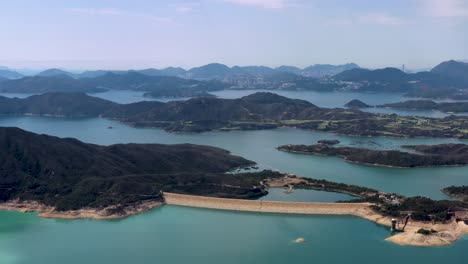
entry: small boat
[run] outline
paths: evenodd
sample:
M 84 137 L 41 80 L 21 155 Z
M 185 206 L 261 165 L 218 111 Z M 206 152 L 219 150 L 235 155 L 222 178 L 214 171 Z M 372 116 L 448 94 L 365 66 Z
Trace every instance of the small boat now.
M 108 126 L 108 129 L 113 129 L 113 127 L 112 126 Z

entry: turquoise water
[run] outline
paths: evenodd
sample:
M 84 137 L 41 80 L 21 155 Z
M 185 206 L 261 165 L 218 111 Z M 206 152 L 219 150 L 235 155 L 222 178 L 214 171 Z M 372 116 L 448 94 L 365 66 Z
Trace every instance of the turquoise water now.
M 326 92 L 304 91 L 267 91 L 291 98 L 306 100 L 320 107 L 335 108 L 342 108 L 345 104 L 354 99 L 358 99 L 370 105 L 378 105 L 406 101 L 406 100 L 415 99 L 406 97 L 402 94 L 392 93 L 373 93 L 351 92 Z M 439 118 L 451 115 L 449 114 L 437 111 L 404 110 L 382 108 L 368 108 L 360 110 L 369 112 L 387 114 L 396 114 L 405 116 L 412 115 Z M 263 90 L 226 90 L 211 93 L 221 98 L 230 98 L 230 99 L 242 97 Z M 439 102 L 452 100 L 434 100 Z M 467 115 L 465 113 L 459 115 Z
M 395 139 L 379 137 L 375 138 L 340 136 L 324 133 L 285 128 L 271 130 L 194 133 L 169 133 L 159 129 L 130 127 L 115 121 L 98 118 L 73 119 L 44 117 L 16 116 L 14 117 L 0 117 L 0 126 L 13 126 L 37 133 L 42 133 L 64 137 L 73 137 L 89 143 L 102 144 L 129 143 L 162 143 L 166 144 L 185 143 L 190 143 L 215 146 L 227 149 L 233 153 L 260 163 L 262 167 L 275 169 L 296 174 L 301 176 L 359 185 L 410 196 L 421 195 L 437 199 L 449 198 L 439 190 L 447 186 L 468 184 L 468 167 L 421 168 L 417 169 L 405 169 L 374 167 L 348 163 L 337 157 L 322 157 L 281 152 L 275 149 L 278 145 L 291 144 L 312 144 L 321 139 L 338 139 L 345 145 L 362 146 L 380 149 L 397 149 L 404 144 L 426 144 L 468 142 L 455 139 Z M 114 129 L 107 129 L 110 125 Z
M 183 263 L 269 263 L 437 263 L 447 262 L 462 263 L 468 258 L 468 240 L 466 236 L 452 246 L 431 248 L 403 247 L 384 241 L 391 234 L 387 228 L 360 218 L 343 216 L 310 216 L 244 213 L 166 206 L 127 219 L 111 221 L 40 219 L 36 214 L 0 211 L 0 264 L 66 264 Z M 13 117 L 0 117 L 0 126 L 15 126 L 37 133 L 43 133 L 64 137 L 74 137 L 86 142 L 100 144 L 129 143 L 192 143 L 218 146 L 260 163 L 263 167 L 276 169 L 307 177 L 322 178 L 333 181 L 355 184 L 408 195 L 422 195 L 438 199 L 447 198 L 439 189 L 447 186 L 468 184 L 468 167 L 433 168 L 429 169 L 397 169 L 372 167 L 346 163 L 340 158 L 291 154 L 274 150 L 280 144 L 311 144 L 320 139 L 339 139 L 342 145 L 363 146 L 378 149 L 399 149 L 402 144 L 428 144 L 454 142 L 467 142 L 454 139 L 401 139 L 350 137 L 293 129 L 281 129 L 257 131 L 210 132 L 197 134 L 169 133 L 159 129 L 133 128 L 114 121 L 98 118 L 81 118 L 77 119 L 17 116 Z M 284 190 L 278 188 L 262 199 L 267 200 L 331 202 L 353 198 L 348 195 L 316 191 L 296 190 L 291 194 L 284 194 Z M 302 244 L 291 243 L 298 237 L 304 237 L 307 242 Z
M 309 190 L 295 189 L 288 193 L 287 189 L 279 188 L 269 189 L 269 194 L 260 198 L 259 200 L 274 201 L 302 202 L 329 202 L 346 201 L 356 199 L 356 197 L 350 195 L 339 193 L 319 191 L 317 190 Z
M 448 247 L 430 248 L 402 247 L 383 240 L 390 235 L 389 229 L 356 217 L 326 216 L 312 216 L 242 213 L 178 207 L 174 206 L 165 206 L 140 215 L 117 221 L 67 220 L 38 219 L 35 214 L 24 214 L 13 212 L 0 212 L 0 263 L 5 264 L 94 264 L 111 263 L 115 264 L 170 263 L 225 263 L 229 264 L 248 263 L 372 263 L 388 264 L 399 263 L 463 263 L 467 256 L 468 240 L 464 239 Z M 291 242 L 299 237 L 304 237 L 307 241 L 301 245 Z
M 273 92 L 291 98 L 306 100 L 320 107 L 335 108 L 342 108 L 348 102 L 354 99 L 358 99 L 369 104 L 375 105 L 405 101 L 410 99 L 401 94 L 389 93 L 372 93 L 342 92 L 339 93 L 331 92 L 297 91 L 281 91 L 259 90 L 249 90 L 245 91 L 233 90 L 224 90 L 211 93 L 221 98 L 231 99 L 238 98 L 260 91 L 267 92 Z M 127 91 L 110 91 L 102 93 L 95 93 L 89 95 L 120 103 L 132 103 L 140 101 L 160 101 L 165 102 L 177 100 L 186 100 L 189 98 L 148 98 L 143 96 L 144 92 L 132 91 Z M 404 110 L 380 108 L 369 108 L 360 110 L 376 113 L 406 115 L 413 115 L 439 118 L 451 115 L 449 114 L 437 111 Z M 458 114 L 462 116 L 467 114 Z
M 178 98 L 162 97 L 158 98 L 146 97 L 143 96 L 145 92 L 140 91 L 122 90 L 111 90 L 106 92 L 100 93 L 93 93 L 88 95 L 93 96 L 112 101 L 123 104 L 133 103 L 141 101 L 158 101 L 165 102 L 177 100 L 186 100 L 190 98 Z
M 260 91 L 273 92 L 287 97 L 306 100 L 320 107 L 335 108 L 342 108 L 349 100 L 358 99 L 368 104 L 375 105 L 405 101 L 410 99 L 401 94 L 389 93 L 372 93 L 342 92 L 338 93 L 332 92 L 296 91 L 281 91 L 259 90 L 224 90 L 211 93 L 221 98 L 229 98 L 227 99 L 239 98 Z M 124 104 L 142 101 L 158 101 L 165 102 L 177 100 L 186 100 L 189 98 L 149 98 L 143 96 L 144 92 L 139 91 L 119 90 L 112 90 L 106 92 L 89 94 L 92 96 Z M 380 108 L 369 108 L 360 110 L 374 113 L 393 114 L 404 115 L 402 116 L 412 115 L 439 118 L 451 115 L 449 114 L 437 111 L 404 110 Z M 24 98 L 33 94 L 4 93 L 0 93 L 0 96 Z M 468 115 L 468 113 L 460 113 L 456 115 Z M 438 101 L 451 101 L 449 100 L 435 100 Z

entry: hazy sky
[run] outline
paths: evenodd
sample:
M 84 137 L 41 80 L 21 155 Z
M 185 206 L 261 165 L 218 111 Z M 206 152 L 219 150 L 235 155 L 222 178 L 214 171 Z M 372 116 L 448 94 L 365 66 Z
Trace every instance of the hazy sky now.
M 278 66 L 283 64 L 301 66 L 319 63 L 339 64 L 349 62 L 355 62 L 365 67 L 400 66 L 404 63 L 411 68 L 430 67 L 446 59 L 468 59 L 468 0 L 229 0 L 193 0 L 181 1 L 171 0 L 16 0 L 0 2 L 0 65 L 35 68 L 60 67 L 71 69 L 113 69 L 175 66 L 190 67 L 217 61 L 229 65 L 257 65 Z

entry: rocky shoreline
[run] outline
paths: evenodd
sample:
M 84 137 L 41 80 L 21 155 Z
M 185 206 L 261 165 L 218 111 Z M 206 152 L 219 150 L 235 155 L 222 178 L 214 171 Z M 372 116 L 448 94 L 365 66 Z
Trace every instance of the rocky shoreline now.
M 338 157 L 349 163 L 370 166 L 374 166 L 392 168 L 422 168 L 445 167 L 456 167 L 467 166 L 468 162 L 468 155 L 459 153 L 464 153 L 468 147 L 464 144 L 444 144 L 424 146 L 423 145 L 407 146 L 401 146 L 421 153 L 413 153 L 397 150 L 379 150 L 344 146 L 338 147 L 332 147 L 322 144 L 314 144 L 312 145 L 284 145 L 277 147 L 277 150 L 289 153 L 307 155 L 330 157 Z
M 323 215 L 348 215 L 360 217 L 384 226 L 391 227 L 391 218 L 380 215 L 373 211 L 370 207 L 371 203 L 324 203 L 290 202 L 262 201 L 243 200 L 207 197 L 196 196 L 165 193 L 166 204 L 180 206 L 202 208 L 237 211 L 269 213 L 296 214 Z M 456 242 L 463 235 L 468 235 L 468 226 L 462 222 L 452 222 L 448 224 L 435 224 L 411 221 L 406 225 L 405 232 L 400 232 L 387 238 L 387 241 L 406 246 L 446 246 Z M 439 230 L 435 234 L 425 235 L 417 233 L 420 228 Z
M 145 212 L 164 205 L 170 205 L 211 209 L 249 212 L 317 215 L 349 215 L 363 218 L 381 225 L 391 227 L 391 218 L 382 216 L 371 209 L 372 203 L 330 203 L 265 201 L 219 198 L 168 193 L 164 193 L 165 202 L 153 201 L 145 201 L 137 204 L 124 206 L 113 206 L 99 209 L 91 208 L 84 208 L 79 210 L 57 211 L 52 207 L 33 201 L 24 201 L 14 200 L 0 204 L 0 210 L 4 210 L 24 212 L 37 212 L 39 217 L 59 219 L 84 219 L 105 220 L 120 219 Z M 413 221 L 409 221 L 404 232 L 400 232 L 386 238 L 387 241 L 401 245 L 410 246 L 447 246 L 457 241 L 463 235 L 468 235 L 468 226 L 463 222 L 457 222 L 453 221 L 447 224 L 435 224 Z M 437 233 L 426 235 L 416 233 L 420 229 L 436 229 Z
M 139 214 L 161 206 L 165 203 L 149 200 L 130 205 L 119 205 L 102 208 L 83 208 L 78 210 L 58 211 L 53 207 L 42 204 L 35 201 L 26 201 L 12 200 L 4 203 L 0 203 L 0 210 L 13 211 L 17 211 L 25 213 L 32 212 L 40 213 L 37 215 L 43 218 L 66 219 L 84 219 L 105 220 L 120 219 Z

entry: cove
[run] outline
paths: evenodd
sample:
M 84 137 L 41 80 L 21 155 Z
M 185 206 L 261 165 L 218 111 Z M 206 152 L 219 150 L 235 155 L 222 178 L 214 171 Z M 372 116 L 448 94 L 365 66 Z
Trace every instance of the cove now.
M 401 145 L 408 144 L 464 143 L 468 142 L 456 139 L 433 139 L 427 138 L 405 139 L 397 139 L 378 137 L 374 138 L 341 136 L 319 132 L 315 132 L 289 128 L 284 128 L 269 130 L 192 133 L 169 133 L 159 129 L 147 128 L 134 128 L 115 121 L 98 118 L 80 118 L 76 119 L 22 116 L 13 116 L 9 117 L 0 117 L 0 126 L 15 126 L 32 132 L 48 134 L 63 137 L 73 137 L 85 142 L 106 145 L 120 143 L 160 143 L 167 144 L 188 143 L 217 146 L 229 150 L 233 153 L 255 161 L 265 168 L 269 168 L 291 173 L 304 177 L 308 177 L 363 186 L 389 192 L 394 192 L 409 196 L 421 195 L 435 199 L 449 199 L 440 190 L 446 186 L 467 184 L 468 167 L 454 167 L 403 169 L 366 166 L 348 163 L 337 157 L 320 157 L 288 153 L 277 151 L 275 147 L 286 144 L 312 144 L 321 139 L 338 139 L 345 145 L 360 146 L 385 149 L 399 149 Z

